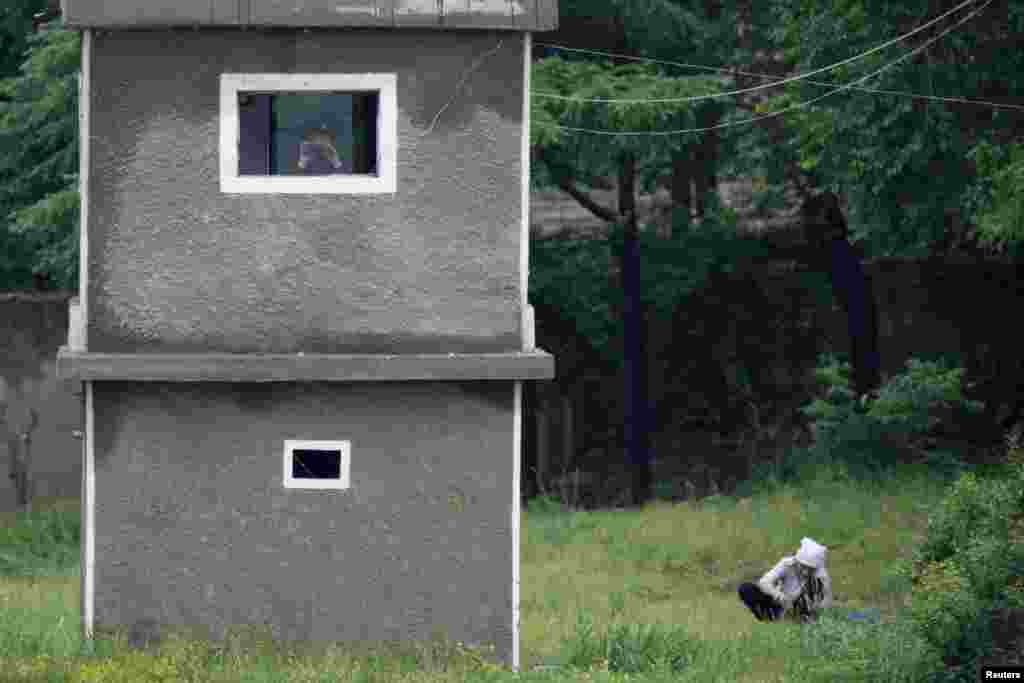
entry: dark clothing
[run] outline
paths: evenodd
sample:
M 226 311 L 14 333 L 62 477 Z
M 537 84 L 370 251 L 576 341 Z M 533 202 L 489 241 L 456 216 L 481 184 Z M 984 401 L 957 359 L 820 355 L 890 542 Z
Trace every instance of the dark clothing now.
M 761 590 L 757 584 L 748 582 L 740 585 L 738 591 L 740 599 L 751 611 L 759 621 L 775 621 L 785 614 L 785 608 L 776 600 Z M 816 595 L 820 596 L 822 589 L 820 581 L 812 580 L 807 594 L 800 595 L 793 604 L 792 616 L 802 622 L 807 623 L 816 619 L 816 611 L 811 607 Z
M 773 598 L 765 593 L 754 583 L 747 582 L 740 585 L 738 589 L 739 596 L 742 601 L 751 611 L 759 621 L 773 621 L 779 618 L 784 612 L 783 606 Z

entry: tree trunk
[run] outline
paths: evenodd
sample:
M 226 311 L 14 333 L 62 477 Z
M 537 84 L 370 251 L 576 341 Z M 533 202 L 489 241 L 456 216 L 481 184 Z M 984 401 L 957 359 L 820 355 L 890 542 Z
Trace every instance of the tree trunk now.
M 562 437 L 562 469 L 567 470 L 573 466 L 575 453 L 574 435 L 573 402 L 570 394 L 562 394 L 560 398 Z
M 687 145 L 677 150 L 673 156 L 672 163 L 672 173 L 670 193 L 674 210 L 684 210 L 688 219 L 691 213 L 693 191 L 692 187 L 693 167 L 692 151 Z M 671 239 L 671 223 L 667 237 Z
M 625 446 L 628 467 L 631 474 L 631 501 L 633 506 L 641 506 L 650 499 L 652 483 L 651 461 L 648 443 L 645 347 L 645 318 L 641 302 L 639 236 L 635 204 L 635 158 L 627 152 L 621 159 L 619 186 L 619 209 L 626 221 L 622 259 L 622 270 L 624 301 L 623 321 L 624 339 L 624 412 Z
M 535 383 L 536 388 L 535 415 L 536 430 L 535 437 L 535 480 L 537 489 L 542 495 L 547 493 L 547 486 L 550 481 L 550 471 L 548 442 L 549 428 L 549 421 L 546 412 L 547 402 L 542 399 L 543 392 L 540 387 L 540 383 Z
M 717 191 L 717 170 L 719 137 L 717 129 L 701 133 L 699 141 L 694 151 L 695 160 L 694 169 L 695 192 L 697 215 L 703 219 L 705 216 L 708 193 Z M 710 127 L 718 124 L 721 118 L 721 112 L 717 108 L 707 107 L 698 114 L 698 127 Z

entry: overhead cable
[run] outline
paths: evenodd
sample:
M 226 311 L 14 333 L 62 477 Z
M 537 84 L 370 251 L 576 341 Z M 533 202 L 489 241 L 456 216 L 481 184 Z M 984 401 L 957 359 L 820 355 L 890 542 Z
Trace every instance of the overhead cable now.
M 532 96 L 569 101 L 618 103 L 679 103 L 718 98 L 758 91 L 805 79 L 816 74 L 831 70 L 866 57 L 893 44 L 907 39 L 975 1 L 976 0 L 966 0 L 963 3 L 921 26 L 905 34 L 845 60 L 802 74 L 748 88 L 711 94 L 678 98 L 652 99 L 623 99 L 581 98 L 540 91 L 531 91 Z M 608 54 L 597 51 L 551 45 L 546 43 L 536 43 L 540 45 L 555 47 L 563 50 L 598 54 Z M 621 58 L 637 61 L 664 63 L 660 60 L 647 59 L 638 57 L 621 56 Z M 676 64 L 682 66 L 701 68 L 695 65 Z M 967 16 L 973 16 L 976 12 Z
M 842 86 L 814 99 L 798 103 L 770 113 L 745 119 L 718 124 L 713 126 L 683 129 L 668 131 L 608 131 L 571 127 L 554 124 L 558 129 L 576 132 L 582 132 L 603 135 L 641 135 L 660 136 L 694 132 L 704 132 L 748 123 L 778 116 L 789 111 L 806 107 L 841 91 L 850 89 L 881 73 L 920 52 L 985 9 L 994 0 L 987 0 L 983 5 L 970 13 L 957 22 L 923 44 L 874 71 L 848 84 Z
M 946 96 L 928 95 L 906 91 L 871 88 L 856 86 L 850 86 L 851 90 L 880 94 L 946 102 L 950 102 L 1011 109 L 1024 110 L 1024 105 L 1020 105 L 982 100 Z M 589 52 L 619 58 L 628 58 L 657 63 L 736 75 L 750 76 L 761 78 L 777 78 L 777 75 L 745 71 L 739 69 L 682 63 L 664 60 L 631 57 L 614 53 L 600 52 L 585 50 Z M 819 81 L 807 79 L 805 83 L 826 87 L 836 87 L 839 83 Z M 558 49 L 575 50 L 574 48 L 562 48 L 556 45 L 541 43 L 534 43 Z M 646 102 L 658 102 L 661 100 L 642 100 Z M 604 100 L 584 100 L 577 101 L 606 101 Z M 608 100 L 622 102 L 627 100 Z

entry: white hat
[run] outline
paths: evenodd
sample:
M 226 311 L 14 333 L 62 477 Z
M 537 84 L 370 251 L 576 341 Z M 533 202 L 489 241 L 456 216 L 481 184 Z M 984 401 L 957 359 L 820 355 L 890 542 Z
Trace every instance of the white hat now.
M 816 569 L 820 569 L 824 567 L 827 548 L 817 543 L 810 538 L 804 537 L 801 541 L 800 547 L 796 554 L 796 560 L 802 564 Z

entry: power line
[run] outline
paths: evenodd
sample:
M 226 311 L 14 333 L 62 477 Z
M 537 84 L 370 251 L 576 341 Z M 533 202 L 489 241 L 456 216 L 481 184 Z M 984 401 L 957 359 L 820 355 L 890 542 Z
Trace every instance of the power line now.
M 610 99 L 599 98 L 595 99 L 578 98 L 545 92 L 531 92 L 532 95 L 560 100 L 590 102 L 625 103 L 678 103 L 705 100 L 747 93 L 770 88 L 796 81 L 802 80 L 819 73 L 830 71 L 879 51 L 893 44 L 904 40 L 936 23 L 976 0 L 965 0 L 963 3 L 934 19 L 907 33 L 860 54 L 837 63 L 775 82 L 737 90 L 707 95 L 693 96 L 681 98 L 653 99 L 648 100 Z M 571 51 L 586 52 L 601 54 L 595 51 L 564 47 L 560 49 Z M 639 61 L 659 62 L 661 60 L 648 60 L 644 58 L 623 56 L 624 58 Z M 537 45 L 549 45 L 544 42 Z
M 848 84 L 842 86 L 814 99 L 798 103 L 774 112 L 741 120 L 728 122 L 712 126 L 668 131 L 607 131 L 570 127 L 554 124 L 558 129 L 576 132 L 582 132 L 603 135 L 642 135 L 659 136 L 695 132 L 704 132 L 752 122 L 774 117 L 795 109 L 804 108 L 814 103 L 841 91 L 850 89 L 863 82 L 883 72 L 923 50 L 985 9 L 994 0 L 987 0 L 984 5 L 970 13 L 954 24 L 921 45 L 880 68 Z
M 850 89 L 860 91 L 879 94 L 904 96 L 910 98 L 980 105 L 1002 108 L 1024 110 L 1024 105 L 1019 105 L 981 100 L 954 97 L 927 95 L 905 91 L 859 87 L 850 85 Z M 624 58 L 724 73 L 732 75 L 741 75 L 762 78 L 777 78 L 777 75 L 752 72 L 731 68 L 706 66 L 662 60 L 642 58 L 590 50 L 582 50 L 544 43 L 533 43 L 535 44 L 565 50 L 589 52 L 613 57 Z M 827 87 L 833 87 L 840 84 L 832 82 L 826 82 L 807 79 L 805 83 Z M 592 100 L 580 99 L 579 101 L 600 102 L 604 101 L 615 102 L 626 102 L 631 100 Z M 676 100 L 635 100 L 639 102 L 649 102 L 674 101 Z

